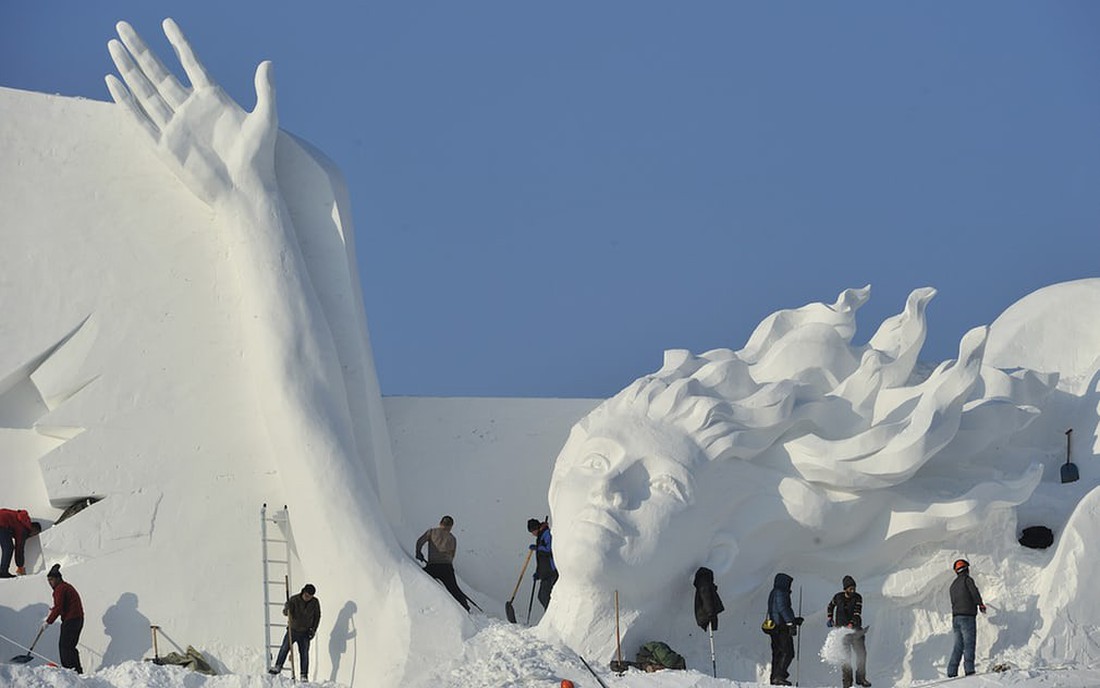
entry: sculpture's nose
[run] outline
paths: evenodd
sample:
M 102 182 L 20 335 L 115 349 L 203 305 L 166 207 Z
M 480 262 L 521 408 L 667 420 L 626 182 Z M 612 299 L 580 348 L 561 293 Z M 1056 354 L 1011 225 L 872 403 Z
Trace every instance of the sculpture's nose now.
M 615 508 L 622 508 L 626 501 L 627 497 L 625 493 L 621 474 L 609 474 L 599 478 L 594 487 L 595 496 L 601 504 Z

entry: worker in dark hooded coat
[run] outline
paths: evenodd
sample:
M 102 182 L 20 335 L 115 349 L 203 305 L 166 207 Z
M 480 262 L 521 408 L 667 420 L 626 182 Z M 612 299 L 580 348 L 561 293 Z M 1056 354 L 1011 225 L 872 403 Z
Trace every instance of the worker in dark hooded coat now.
M 773 587 L 768 600 L 768 615 L 774 621 L 775 627 L 770 633 L 772 655 L 770 679 L 771 685 L 790 685 L 788 669 L 795 656 L 793 636 L 797 634 L 797 628 L 803 623 L 804 619 L 795 615 L 791 601 L 791 587 L 794 579 L 787 574 L 781 572 L 776 574 Z

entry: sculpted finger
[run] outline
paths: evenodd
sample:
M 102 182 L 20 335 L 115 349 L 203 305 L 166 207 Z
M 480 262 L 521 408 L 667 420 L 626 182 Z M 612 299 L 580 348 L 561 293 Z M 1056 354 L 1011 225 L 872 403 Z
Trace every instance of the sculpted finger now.
M 254 113 L 262 118 L 267 124 L 273 128 L 277 127 L 276 92 L 274 81 L 274 69 L 271 61 L 264 60 L 258 67 L 254 78 L 257 100 Z
M 177 78 L 166 69 L 156 54 L 152 52 L 137 32 L 127 22 L 120 22 L 115 26 L 121 41 L 146 76 L 169 106 L 173 109 L 178 108 L 187 98 L 188 92 L 180 83 Z
M 176 23 L 170 18 L 166 18 L 162 24 L 166 36 L 176 52 L 181 64 L 194 88 L 214 86 L 214 82 L 209 76 L 205 68 L 195 55 L 189 43 Z
M 113 100 L 125 110 L 131 118 L 154 142 L 159 140 L 160 132 L 134 99 L 124 84 L 114 75 L 107 75 L 105 78 L 107 86 Z
M 164 127 L 171 119 L 173 113 L 141 69 L 136 64 L 127 50 L 117 39 L 112 39 L 108 44 L 109 52 L 122 78 L 125 82 L 132 96 L 139 103 L 149 119 L 160 128 Z

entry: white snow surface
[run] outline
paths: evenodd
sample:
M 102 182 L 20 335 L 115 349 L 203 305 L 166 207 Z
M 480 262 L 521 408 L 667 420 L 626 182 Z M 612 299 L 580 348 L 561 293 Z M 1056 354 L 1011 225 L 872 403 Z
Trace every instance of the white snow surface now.
M 748 686 L 766 677 L 770 654 L 759 624 L 775 571 L 793 575 L 807 621 L 799 638 L 801 685 L 836 685 L 838 670 L 818 657 L 826 638 L 824 607 L 845 573 L 856 577 L 864 600 L 869 676 L 876 685 L 927 685 L 941 678 L 951 644 L 948 596 L 951 560 L 966 557 L 991 611 L 978 622 L 978 670 L 1011 669 L 953 681 L 950 686 L 1100 686 L 1100 604 L 1088 584 L 1100 567 L 1097 445 L 1100 324 L 1079 316 L 1084 304 L 1100 304 L 1100 278 L 1049 286 L 1011 306 L 993 323 L 964 336 L 957 360 L 917 367 L 932 288 L 916 288 L 903 308 L 861 345 L 855 316 L 869 287 L 767 317 L 739 350 L 667 351 L 664 365 L 608 400 L 381 399 L 354 261 L 354 233 L 340 174 L 311 146 L 278 130 L 270 69 L 257 69 L 258 107 L 246 113 L 191 63 L 191 87 L 161 75 L 142 83 L 132 69 L 159 74 L 135 34 L 124 24 L 110 50 L 124 80 L 110 83 L 117 105 L 0 89 L 0 391 L 0 507 L 26 508 L 49 527 L 28 545 L 28 576 L 0 582 L 0 686 L 218 688 L 290 685 L 264 673 L 259 505 L 290 506 L 293 588 L 316 583 L 324 614 L 313 652 L 313 678 L 319 685 L 382 686 L 594 686 L 579 657 L 585 656 L 610 686 Z M 31 640 L 49 605 L 45 571 L 55 562 L 82 594 L 87 618 L 80 648 L 88 675 L 80 677 L 45 663 L 56 658 L 57 625 L 46 630 L 29 665 L 3 663 Z M 485 611 L 467 615 L 410 560 L 411 541 L 446 512 L 456 517 L 459 580 Z M 530 539 L 523 524 L 551 512 L 561 578 L 545 618 L 535 602 L 529 628 L 501 620 L 509 598 L 525 623 L 532 569 L 519 574 Z M 719 679 L 711 678 L 710 643 L 692 619 L 691 573 L 702 564 L 713 568 L 726 608 L 715 638 Z M 609 674 L 618 625 L 626 660 L 647 640 L 663 639 L 688 659 L 689 672 Z M 150 623 L 160 626 L 160 653 L 196 646 L 222 675 L 212 677 L 141 661 L 152 654 Z M 1023 549 L 1015 540 L 1027 525 L 1047 525 L 1057 538 L 1048 550 Z M 64 507 L 88 496 L 102 500 L 61 524 L 52 526 Z M 1067 431 L 1080 482 L 1061 484 Z M 177 49 L 187 42 L 167 23 Z

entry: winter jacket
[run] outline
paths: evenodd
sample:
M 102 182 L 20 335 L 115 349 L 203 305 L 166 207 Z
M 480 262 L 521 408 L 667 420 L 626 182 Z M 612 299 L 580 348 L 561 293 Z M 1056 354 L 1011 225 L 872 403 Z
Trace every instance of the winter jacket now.
M 428 530 L 417 540 L 415 550 L 419 554 L 424 544 L 428 543 L 428 556 L 427 560 L 428 564 L 439 563 L 449 564 L 453 563 L 457 546 L 455 537 L 446 529 L 442 527 L 436 527 Z
M 26 510 L 20 510 L 0 509 L 0 528 L 5 528 L 11 531 L 14 544 L 14 558 L 16 566 L 21 568 L 25 566 L 25 541 L 31 535 L 32 527 L 29 515 Z
M 950 597 L 953 616 L 977 616 L 979 607 L 984 607 L 980 593 L 975 583 L 968 573 L 968 569 L 964 569 L 962 572 L 958 573 L 955 580 L 950 587 Z
M 858 593 L 853 593 L 850 597 L 843 591 L 834 595 L 827 608 L 827 617 L 835 626 L 842 627 L 850 626 L 856 629 L 862 628 L 862 596 Z
M 718 594 L 714 579 L 713 571 L 705 567 L 700 567 L 695 574 L 693 583 L 696 589 L 694 607 L 696 622 L 704 630 L 709 629 L 718 630 L 718 614 L 724 610 L 724 606 Z
M 774 586 L 769 596 L 768 603 L 768 613 L 771 619 L 777 624 L 794 624 L 796 617 L 793 610 L 791 600 L 791 588 L 794 578 L 784 573 L 777 573 L 774 579 Z
M 552 546 L 552 536 L 548 524 L 542 523 L 536 534 L 536 569 L 537 577 L 541 579 L 551 577 L 556 570 L 556 565 L 553 559 Z
M 81 599 L 75 588 L 65 581 L 60 581 L 53 589 L 53 606 L 50 610 L 46 623 L 51 625 L 59 616 L 63 622 L 75 619 L 84 619 L 84 613 Z
M 292 631 L 299 632 L 308 632 L 312 638 L 318 628 L 321 615 L 320 604 L 318 598 L 314 596 L 308 601 L 304 600 L 301 593 L 290 597 L 284 606 L 284 615 L 289 615 L 289 625 Z

